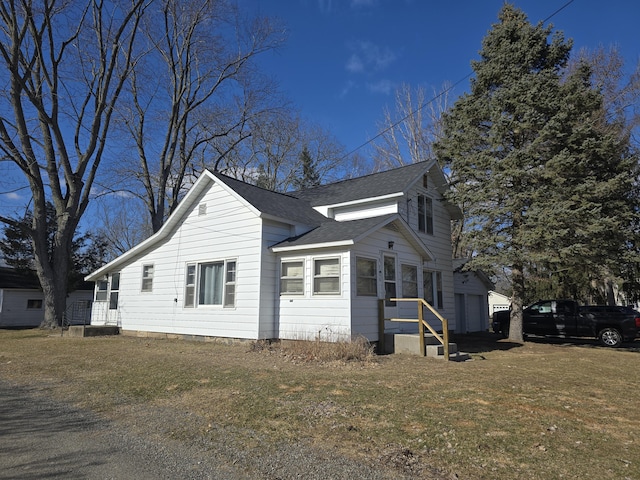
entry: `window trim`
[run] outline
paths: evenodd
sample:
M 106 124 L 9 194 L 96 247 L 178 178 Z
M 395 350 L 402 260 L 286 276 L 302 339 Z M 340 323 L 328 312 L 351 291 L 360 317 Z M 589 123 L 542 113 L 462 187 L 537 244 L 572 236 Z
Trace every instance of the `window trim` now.
M 141 293 L 149 293 L 153 291 L 153 280 L 155 268 L 154 269 L 154 264 L 143 264 L 142 266 Z M 149 282 L 149 285 L 145 287 L 145 282 Z M 150 275 L 148 270 L 150 267 Z
M 419 290 L 418 289 L 418 266 L 410 264 L 401 264 L 401 280 L 402 298 L 417 298 Z M 409 281 L 405 280 L 405 268 L 412 269 L 414 273 L 415 281 Z M 413 285 L 413 291 L 410 295 L 405 286 L 407 284 Z M 415 293 L 415 295 L 412 294 Z
M 99 302 L 104 302 L 108 301 L 108 278 L 104 278 L 96 281 L 96 287 L 94 297 L 94 301 Z M 105 288 L 101 288 L 102 285 Z
M 280 260 L 280 277 L 279 290 L 280 296 L 295 296 L 297 297 L 305 295 L 305 275 L 306 267 L 304 258 L 288 258 Z M 287 264 L 300 264 L 302 271 L 300 276 L 284 275 L 284 266 Z M 298 280 L 302 287 L 300 292 L 286 290 L 283 287 L 284 284 L 288 284 L 290 282 L 298 284 Z
M 398 260 L 396 255 L 390 255 L 385 253 L 383 256 L 382 275 L 385 303 L 385 307 L 397 307 L 397 302 L 389 300 L 391 298 L 398 298 L 398 286 L 397 277 L 398 273 L 397 264 Z M 387 272 L 387 258 L 393 262 L 388 265 L 393 265 L 393 272 Z M 387 278 L 387 273 L 391 273 L 392 277 Z
M 183 304 L 185 308 L 196 308 L 196 302 L 197 280 L 198 272 L 197 263 L 188 263 L 185 267 L 185 277 L 184 300 Z M 193 273 L 190 273 L 189 269 L 193 269 Z M 190 278 L 194 279 L 190 283 Z
M 427 195 L 419 194 L 417 197 L 417 207 L 418 229 L 419 232 L 425 233 L 430 235 L 434 235 L 434 225 L 433 198 Z
M 341 272 L 342 264 L 340 256 L 331 256 L 327 257 L 316 257 L 312 259 L 313 276 L 312 281 L 312 291 L 314 296 L 320 296 L 341 295 L 341 285 L 342 277 Z M 337 274 L 333 275 L 323 275 L 317 273 L 317 268 L 318 262 L 327 261 L 330 260 L 337 260 Z M 333 278 L 337 279 L 337 290 L 325 291 L 320 291 L 317 287 L 317 281 L 324 279 L 331 279 Z
M 109 310 L 117 310 L 119 303 L 120 278 L 120 272 L 115 272 L 110 275 L 110 282 L 109 297 L 108 295 L 109 301 Z
M 226 258 L 228 259 L 209 260 L 197 262 L 190 262 L 185 264 L 184 295 L 183 308 L 235 308 L 236 304 L 237 286 L 237 258 Z M 222 291 L 220 297 L 220 303 L 200 303 L 201 292 L 200 292 L 202 277 L 201 278 L 202 266 L 207 265 L 215 265 L 217 264 L 222 265 L 220 281 L 222 285 Z M 230 266 L 234 264 L 233 276 L 233 280 L 228 280 L 228 275 L 231 273 Z M 192 274 L 189 271 L 192 267 L 194 270 Z M 230 286 L 233 290 L 233 294 L 230 293 Z M 234 297 L 230 302 L 231 295 Z
M 225 261 L 223 276 L 224 274 L 223 297 L 222 304 L 223 308 L 235 308 L 236 299 L 237 259 L 229 259 Z M 230 274 L 232 274 L 233 279 L 230 279 Z M 233 264 L 233 270 L 229 267 Z
M 435 270 L 423 269 L 423 298 L 433 307 L 437 309 L 442 309 L 444 301 L 442 271 Z M 432 301 L 431 303 L 427 297 L 427 292 L 425 283 L 428 276 L 431 278 L 431 295 Z
M 378 263 L 377 259 L 369 257 L 359 256 L 355 256 L 356 284 L 356 296 L 374 297 L 378 297 L 378 277 L 377 273 L 378 267 Z M 373 263 L 373 277 L 369 276 L 365 276 L 360 274 L 359 265 L 359 261 L 364 261 Z M 367 280 L 369 283 L 372 279 L 374 288 L 373 292 L 365 293 L 360 290 L 360 279 Z

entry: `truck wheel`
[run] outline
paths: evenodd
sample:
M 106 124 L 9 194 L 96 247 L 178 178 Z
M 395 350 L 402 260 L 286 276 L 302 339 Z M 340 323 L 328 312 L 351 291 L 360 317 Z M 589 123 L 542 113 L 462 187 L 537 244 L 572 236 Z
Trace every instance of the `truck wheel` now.
M 622 344 L 623 340 L 622 336 L 619 330 L 614 328 L 608 327 L 601 330 L 598 335 L 598 339 L 603 346 L 612 347 L 618 347 Z

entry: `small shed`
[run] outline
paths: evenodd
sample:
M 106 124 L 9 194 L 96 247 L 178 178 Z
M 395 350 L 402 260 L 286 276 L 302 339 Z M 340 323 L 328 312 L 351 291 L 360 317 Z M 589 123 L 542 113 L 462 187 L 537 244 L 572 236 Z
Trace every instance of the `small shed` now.
M 44 296 L 37 278 L 35 274 L 30 275 L 9 267 L 0 267 L 0 328 L 13 328 L 36 327 L 44 321 Z M 93 294 L 93 282 L 83 282 L 82 288 L 70 293 L 67 299 L 66 322 L 70 324 L 89 324 Z

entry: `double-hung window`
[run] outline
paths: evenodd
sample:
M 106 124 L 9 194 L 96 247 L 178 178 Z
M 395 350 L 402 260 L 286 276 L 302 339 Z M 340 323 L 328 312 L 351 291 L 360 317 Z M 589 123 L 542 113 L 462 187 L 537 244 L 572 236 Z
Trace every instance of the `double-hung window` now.
M 118 307 L 119 289 L 120 277 L 120 273 L 113 273 L 111 276 L 111 290 L 109 296 L 109 310 L 116 310 Z
M 418 230 L 425 233 L 429 234 L 433 234 L 433 201 L 430 197 L 423 195 L 418 195 L 417 199 L 418 203 Z
M 106 301 L 108 292 L 108 282 L 106 278 L 96 281 L 95 301 Z
M 304 295 L 304 260 L 283 260 L 281 264 L 280 291 L 280 295 Z
M 377 296 L 377 261 L 373 259 L 358 257 L 356 259 L 356 284 L 357 295 L 362 296 Z
M 226 307 L 231 307 L 235 306 L 236 289 L 236 260 L 220 261 L 207 262 L 196 264 L 191 264 L 187 265 L 185 281 L 185 307 L 208 306 L 220 305 Z
M 314 259 L 313 293 L 317 295 L 332 294 L 340 294 L 340 258 L 322 258 L 320 259 Z
M 442 276 L 442 272 L 436 271 L 424 270 L 423 273 L 424 299 L 431 305 L 436 308 L 442 308 L 443 304 Z
M 152 292 L 154 267 L 153 265 L 143 265 L 142 270 L 142 279 L 141 292 Z
M 416 266 L 408 265 L 401 265 L 402 281 L 402 296 L 406 298 L 418 298 L 418 289 L 417 268 Z

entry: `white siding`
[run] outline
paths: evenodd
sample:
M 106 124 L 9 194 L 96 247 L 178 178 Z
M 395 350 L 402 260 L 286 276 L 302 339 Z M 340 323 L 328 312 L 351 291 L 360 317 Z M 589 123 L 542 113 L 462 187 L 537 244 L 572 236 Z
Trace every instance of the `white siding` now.
M 398 210 L 397 199 L 387 199 L 389 200 L 340 207 L 332 208 L 332 215 L 337 221 L 345 221 L 386 215 L 396 213 Z
M 303 260 L 305 269 L 304 282 L 304 295 L 280 295 L 277 301 L 280 314 L 278 321 L 278 337 L 282 339 L 305 340 L 319 339 L 328 341 L 347 340 L 351 339 L 351 329 L 350 306 L 351 297 L 350 278 L 350 257 L 347 251 L 323 249 L 322 251 L 308 252 L 300 252 L 294 255 L 283 255 L 282 260 L 290 259 Z M 313 295 L 313 262 L 315 258 L 340 258 L 340 277 L 341 293 L 336 295 Z
M 373 341 L 379 340 L 378 325 L 378 299 L 384 298 L 383 259 L 384 255 L 396 257 L 396 289 L 398 297 L 407 297 L 402 288 L 402 265 L 408 265 L 416 267 L 418 275 L 418 296 L 422 298 L 422 258 L 402 235 L 390 229 L 383 228 L 360 242 L 353 248 L 352 257 L 354 281 L 352 285 L 353 302 L 352 306 L 353 324 L 353 335 L 362 335 Z M 356 257 L 376 259 L 378 264 L 378 293 L 377 297 L 363 296 L 357 296 L 355 280 L 356 270 L 355 261 Z M 396 308 L 385 308 L 385 318 L 403 318 L 417 320 L 418 316 L 418 305 L 413 302 L 398 302 Z M 409 333 L 417 332 L 417 323 L 409 322 L 385 321 L 385 331 L 391 331 Z M 393 248 L 389 250 L 389 241 L 394 241 Z M 439 322 L 433 326 L 440 326 Z
M 118 315 L 119 326 L 124 330 L 129 330 L 238 338 L 259 338 L 259 315 L 265 315 L 264 323 L 270 324 L 268 306 L 261 305 L 263 298 L 260 286 L 262 259 L 265 249 L 261 229 L 262 220 L 244 204 L 229 194 L 217 182 L 196 201 L 175 232 L 169 239 L 134 260 L 121 270 Z M 228 260 L 232 259 L 237 262 L 235 307 L 208 306 L 184 307 L 186 265 L 191 263 Z M 154 265 L 152 292 L 141 292 L 143 265 Z M 99 319 L 100 305 L 96 305 L 93 323 L 104 323 Z M 198 206 L 206 202 L 206 215 L 199 215 Z
M 295 231 L 291 232 L 291 226 L 271 221 L 264 221 L 262 244 L 264 253 L 262 260 L 261 274 L 263 278 L 260 301 L 260 311 L 259 338 L 278 338 L 278 327 L 276 324 L 278 303 L 277 302 L 279 279 L 280 275 L 279 270 L 279 261 L 277 255 L 271 252 L 268 248 L 292 235 L 295 235 Z
M 404 218 L 427 246 L 436 259 L 425 262 L 424 269 L 442 272 L 443 288 L 443 306 L 438 312 L 449 321 L 449 330 L 455 330 L 455 304 L 451 236 L 451 221 L 450 216 L 444 205 L 443 198 L 435 187 L 435 182 L 429 180 L 427 189 L 422 187 L 421 180 L 409 191 L 403 214 Z M 417 194 L 425 194 L 433 199 L 434 231 L 432 235 L 424 233 L 418 231 L 417 204 Z M 437 326 L 441 329 L 441 324 L 431 313 L 427 312 Z

